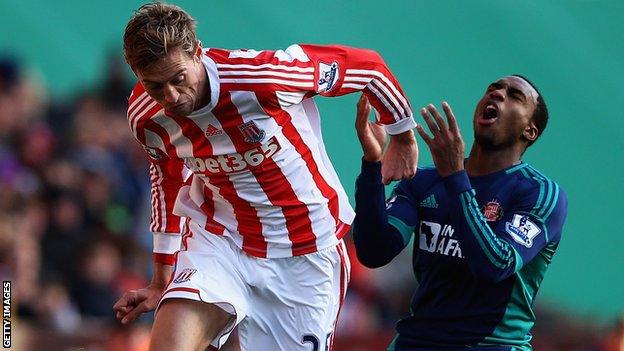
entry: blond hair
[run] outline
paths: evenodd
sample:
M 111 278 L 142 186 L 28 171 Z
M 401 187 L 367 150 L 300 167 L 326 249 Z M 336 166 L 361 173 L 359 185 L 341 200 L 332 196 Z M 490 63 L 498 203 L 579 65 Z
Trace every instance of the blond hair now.
M 188 54 L 192 56 L 198 44 L 196 36 L 196 21 L 186 12 L 178 6 L 156 2 L 143 5 L 137 10 L 127 24 L 124 35 L 124 57 L 133 70 L 145 68 L 166 56 L 170 52 L 179 48 Z

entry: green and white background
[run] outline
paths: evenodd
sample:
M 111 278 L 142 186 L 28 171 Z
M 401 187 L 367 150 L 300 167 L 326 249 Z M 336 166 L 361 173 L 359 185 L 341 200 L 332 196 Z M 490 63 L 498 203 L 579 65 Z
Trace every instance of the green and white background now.
M 527 76 L 537 84 L 547 101 L 551 118 L 545 134 L 525 155 L 526 160 L 555 180 L 567 191 L 570 205 L 562 243 L 548 272 L 538 298 L 542 304 L 566 310 L 575 315 L 607 320 L 624 310 L 624 112 L 624 1 L 538 0 L 512 1 L 330 1 L 207 0 L 203 1 L 175 1 L 198 19 L 200 37 L 206 47 L 270 49 L 284 48 L 293 43 L 337 43 L 377 49 L 398 77 L 415 110 L 430 102 L 449 101 L 455 110 L 469 147 L 472 142 L 471 121 L 474 106 L 488 84 L 500 76 L 517 73 Z M 0 0 L 0 54 L 12 53 L 39 74 L 53 97 L 66 98 L 81 88 L 92 85 L 102 77 L 106 56 L 112 50 L 119 50 L 123 28 L 131 13 L 142 2 L 130 1 L 35 1 Z M 357 95 L 332 100 L 317 98 L 322 114 L 326 145 L 346 189 L 352 196 L 354 180 L 358 172 L 360 152 L 352 125 Z M 423 142 L 419 142 L 421 151 L 420 164 L 431 164 L 431 158 Z

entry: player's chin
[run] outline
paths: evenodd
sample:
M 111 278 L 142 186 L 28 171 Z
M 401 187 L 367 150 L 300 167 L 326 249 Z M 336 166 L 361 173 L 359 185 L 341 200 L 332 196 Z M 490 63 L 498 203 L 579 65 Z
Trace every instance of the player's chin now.
M 475 130 L 475 136 L 474 134 L 475 142 L 486 149 L 494 149 L 499 143 L 494 133 L 492 133 L 488 131 L 481 131 Z

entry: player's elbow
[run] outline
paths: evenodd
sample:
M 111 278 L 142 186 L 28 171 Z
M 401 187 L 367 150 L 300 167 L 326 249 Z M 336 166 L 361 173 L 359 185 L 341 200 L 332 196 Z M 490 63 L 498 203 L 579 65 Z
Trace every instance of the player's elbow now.
M 383 62 L 383 59 L 380 53 L 375 50 L 371 49 L 365 49 L 367 53 L 367 54 L 372 60 L 373 61 L 379 62 Z
M 373 269 L 382 267 L 389 263 L 392 259 L 392 257 L 388 257 L 380 255 L 379 253 L 367 252 L 364 250 L 356 250 L 357 258 L 360 263 L 366 267 Z
M 361 223 L 361 217 L 356 217 L 353 226 L 353 237 L 358 260 L 365 266 L 369 268 L 378 268 L 384 266 L 390 262 L 404 247 L 402 239 L 399 233 L 395 232 L 394 230 L 382 229 L 383 226 L 372 223 Z
M 378 268 L 387 264 L 393 257 L 388 258 L 384 251 L 379 249 L 380 247 L 376 241 L 362 236 L 362 233 L 357 232 L 355 227 L 353 233 L 356 254 L 358 261 L 368 268 Z
M 367 49 L 361 48 L 363 49 L 357 49 L 357 53 L 358 60 L 361 60 L 362 62 L 366 62 L 367 65 L 372 66 L 369 68 L 378 68 L 387 67 L 381 54 L 374 50 L 366 48 Z

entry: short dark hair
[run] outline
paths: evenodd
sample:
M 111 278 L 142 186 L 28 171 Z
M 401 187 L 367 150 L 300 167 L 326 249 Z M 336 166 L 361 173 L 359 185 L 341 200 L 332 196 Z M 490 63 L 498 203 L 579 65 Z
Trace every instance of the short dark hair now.
M 513 74 L 512 76 L 520 78 L 524 80 L 533 87 L 538 94 L 537 99 L 537 105 L 533 114 L 532 118 L 538 130 L 538 134 L 535 140 L 529 141 L 527 147 L 531 146 L 541 135 L 545 129 L 547 125 L 548 121 L 548 109 L 542 95 L 538 89 L 535 84 L 525 77 L 521 75 L 517 74 Z

